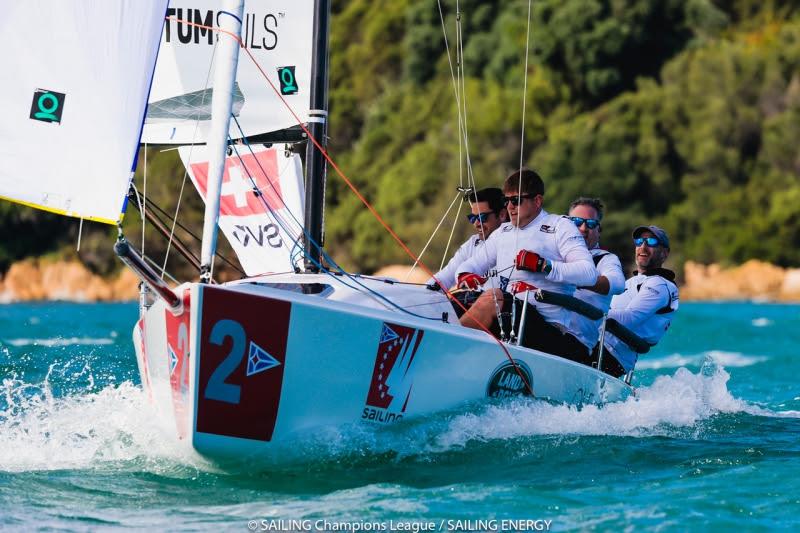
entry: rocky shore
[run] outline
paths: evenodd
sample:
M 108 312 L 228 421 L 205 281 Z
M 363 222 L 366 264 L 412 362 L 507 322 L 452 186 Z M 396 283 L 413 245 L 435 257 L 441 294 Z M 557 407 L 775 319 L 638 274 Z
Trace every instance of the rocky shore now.
M 128 269 L 123 269 L 119 275 L 111 278 L 105 278 L 95 275 L 78 262 L 35 260 L 25 260 L 14 264 L 0 281 L 0 303 L 39 300 L 59 300 L 85 302 L 135 300 L 138 295 L 138 278 Z M 786 269 L 755 260 L 751 260 L 737 267 L 725 269 L 717 265 L 703 265 L 689 261 L 684 266 L 684 281 L 680 293 L 682 301 L 713 300 L 754 300 L 800 302 L 800 269 Z M 408 266 L 393 265 L 377 271 L 376 275 L 404 279 L 408 271 Z M 416 270 L 407 281 L 423 283 L 428 277 L 420 270 Z
M 13 264 L 0 282 L 0 303 L 40 300 L 57 300 L 85 302 L 135 300 L 138 296 L 138 279 L 128 268 L 124 269 L 116 277 L 104 278 L 94 274 L 78 261 L 53 261 L 29 259 Z

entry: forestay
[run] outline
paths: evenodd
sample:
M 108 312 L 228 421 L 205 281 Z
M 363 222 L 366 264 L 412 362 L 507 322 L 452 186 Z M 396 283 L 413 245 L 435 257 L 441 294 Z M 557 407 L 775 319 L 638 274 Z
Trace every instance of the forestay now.
M 298 124 L 283 102 L 282 97 L 304 120 L 308 110 L 312 46 L 313 16 L 313 1 L 290 2 L 279 0 L 248 0 L 245 4 L 245 13 L 242 23 L 242 41 L 282 96 L 272 90 L 254 62 L 243 53 L 239 60 L 232 113 L 237 119 L 242 131 L 232 122 L 230 132 L 232 139 L 255 135 L 285 129 Z M 217 27 L 220 3 L 212 0 L 172 0 L 168 11 L 169 19 L 165 24 L 142 142 L 161 144 L 189 144 L 206 142 L 210 121 L 212 87 L 210 74 L 217 36 L 214 31 L 198 26 Z
M 0 197 L 61 214 L 114 224 L 120 219 L 138 148 L 138 144 L 168 0 L 86 0 L 79 2 L 56 0 L 27 0 L 23 2 L 4 2 L 0 28 L 7 49 L 0 56 L 0 70 L 3 74 L 0 101 Z
M 295 243 L 301 241 L 304 208 L 303 177 L 300 156 L 295 154 L 286 155 L 283 146 L 268 148 L 261 146 L 250 149 L 240 145 L 232 155 L 226 158 L 220 198 L 220 209 L 218 225 L 230 243 L 247 275 L 251 276 L 271 272 L 290 272 L 294 270 L 291 256 L 293 252 L 303 255 Z M 179 152 L 190 177 L 201 196 L 205 200 L 208 176 L 208 152 L 204 146 L 180 147 Z M 251 176 L 262 196 L 254 195 Z

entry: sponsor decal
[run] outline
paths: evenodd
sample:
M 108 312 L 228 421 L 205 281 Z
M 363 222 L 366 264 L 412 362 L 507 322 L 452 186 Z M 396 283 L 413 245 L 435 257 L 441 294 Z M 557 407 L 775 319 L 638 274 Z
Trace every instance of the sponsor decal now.
M 540 231 L 545 233 L 549 233 L 550 234 L 555 233 L 556 230 L 554 226 L 546 225 L 544 225 L 544 224 L 540 226 Z
M 188 431 L 189 395 L 189 363 L 190 349 L 189 338 L 190 316 L 190 294 L 187 290 L 183 296 L 183 308 L 181 313 L 177 315 L 165 309 L 165 321 L 167 337 L 167 363 L 169 367 L 171 394 L 178 436 L 182 439 L 186 437 Z
M 371 383 L 361 418 L 382 423 L 386 423 L 402 419 L 409 401 L 413 383 L 413 363 L 424 334 L 423 330 L 383 322 Z
M 526 380 L 532 390 L 534 386 L 532 374 L 527 364 L 520 360 L 515 360 L 513 365 L 511 361 L 506 361 L 499 365 L 492 373 L 487 386 L 486 393 L 487 397 L 494 398 L 504 398 L 518 396 L 530 396 L 531 394 L 525 384 Z M 525 382 L 520 375 L 520 373 L 525 377 Z
M 295 66 L 284 66 L 277 69 L 278 73 L 278 77 L 280 84 L 280 91 L 282 95 L 292 95 L 297 93 L 299 89 L 298 88 L 295 76 Z
M 164 30 L 164 38 L 166 43 L 174 42 L 176 38 L 178 43 L 185 44 L 213 45 L 216 41 L 217 37 L 211 28 L 220 26 L 220 18 L 224 13 L 219 11 L 169 7 L 167 11 L 167 19 Z M 276 48 L 279 42 L 278 29 L 279 23 L 285 16 L 285 12 L 265 13 L 256 13 L 246 12 L 242 21 L 241 36 L 242 44 L 247 48 L 253 50 L 261 49 L 272 50 Z
M 261 247 L 266 245 L 272 248 L 280 248 L 283 243 L 278 226 L 272 223 L 265 224 L 256 224 L 254 227 L 246 224 L 235 224 L 233 234 L 236 239 L 245 247 L 251 245 Z
M 197 359 L 197 406 L 196 431 L 206 433 L 264 441 L 271 440 L 275 425 L 282 391 L 291 306 L 290 302 L 211 287 L 202 287 L 202 315 L 198 342 L 200 347 Z
M 60 124 L 62 115 L 65 98 L 65 94 L 58 92 L 45 89 L 38 89 L 34 92 L 30 114 L 30 119 L 46 122 Z

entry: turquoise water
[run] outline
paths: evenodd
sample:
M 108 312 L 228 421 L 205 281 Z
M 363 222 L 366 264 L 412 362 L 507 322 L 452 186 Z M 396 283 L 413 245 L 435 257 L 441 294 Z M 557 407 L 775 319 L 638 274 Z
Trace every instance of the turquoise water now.
M 168 424 L 157 417 L 140 388 L 129 332 L 138 312 L 133 304 L 17 304 L 0 306 L 0 528 L 72 530 L 137 529 L 248 530 L 248 521 L 259 530 L 304 529 L 318 524 L 330 531 L 387 528 L 424 528 L 433 520 L 435 531 L 510 531 L 513 526 L 502 519 L 526 519 L 529 532 L 549 525 L 550 530 L 595 529 L 766 530 L 800 528 L 800 367 L 795 356 L 800 342 L 800 305 L 740 304 L 683 304 L 670 333 L 640 364 L 635 380 L 638 396 L 623 403 L 582 410 L 533 402 L 480 403 L 425 419 L 407 421 L 381 432 L 368 427 L 325 428 L 301 443 L 286 458 L 262 470 L 221 471 L 174 444 Z

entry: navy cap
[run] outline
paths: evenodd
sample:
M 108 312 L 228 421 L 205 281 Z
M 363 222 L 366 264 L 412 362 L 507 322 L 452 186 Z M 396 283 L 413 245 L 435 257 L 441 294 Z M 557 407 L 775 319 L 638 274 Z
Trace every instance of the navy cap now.
M 659 227 L 654 225 L 648 226 L 639 226 L 633 230 L 632 238 L 637 238 L 641 236 L 645 231 L 650 231 L 660 242 L 664 247 L 668 249 L 670 248 L 669 239 L 667 234 L 664 230 Z

